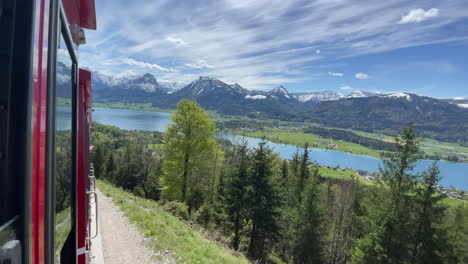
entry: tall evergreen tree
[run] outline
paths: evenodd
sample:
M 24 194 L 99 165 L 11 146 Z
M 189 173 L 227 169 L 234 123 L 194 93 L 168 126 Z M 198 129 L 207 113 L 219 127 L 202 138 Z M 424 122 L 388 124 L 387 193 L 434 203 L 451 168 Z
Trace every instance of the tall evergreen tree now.
M 142 148 L 143 146 L 139 145 L 134 142 L 130 140 L 127 143 L 120 159 L 118 171 L 116 177 L 116 183 L 123 188 L 131 191 L 140 183 L 143 165 L 141 157 Z
M 291 175 L 294 175 L 292 176 L 297 177 L 299 168 L 299 149 L 297 148 L 293 155 L 291 162 Z
M 410 257 L 411 239 L 411 235 L 415 229 L 414 222 L 411 218 L 414 210 L 414 197 L 413 193 L 416 177 L 413 172 L 418 157 L 419 145 L 419 141 L 413 129 L 413 123 L 410 123 L 408 127 L 403 129 L 401 133 L 394 138 L 396 152 L 383 159 L 384 167 L 381 171 L 382 177 L 390 187 L 391 205 L 389 217 L 386 222 L 384 230 L 381 237 L 381 241 L 384 253 L 389 263 L 403 263 L 408 261 Z
M 109 156 L 108 160 L 106 164 L 106 177 L 109 181 L 113 182 L 114 180 L 116 170 L 116 166 L 114 156 L 115 155 L 111 152 Z
M 422 174 L 422 184 L 419 184 L 416 193 L 416 227 L 414 237 L 411 263 L 443 263 L 443 251 L 450 251 L 446 230 L 442 227 L 445 217 L 446 206 L 440 203 L 442 196 L 438 195 L 436 188 L 440 179 L 440 170 L 435 162 L 427 171 Z
M 363 259 L 361 260 L 355 259 L 354 262 L 359 263 L 378 262 L 383 263 L 410 263 L 411 257 L 412 243 L 414 239 L 413 233 L 416 228 L 414 217 L 414 213 L 416 206 L 414 193 L 415 189 L 416 177 L 413 173 L 414 166 L 418 156 L 419 146 L 419 141 L 413 129 L 413 125 L 411 122 L 408 127 L 403 129 L 401 133 L 395 137 L 395 152 L 390 154 L 383 158 L 384 167 L 381 170 L 381 174 L 386 186 L 380 186 L 383 193 L 388 187 L 390 203 L 388 207 L 382 206 L 381 211 L 381 219 L 377 220 L 382 224 L 366 237 L 360 241 L 357 251 Z
M 287 179 L 289 177 L 288 162 L 287 160 L 283 160 L 281 173 L 282 179 Z
M 209 173 L 199 173 L 197 175 L 205 178 L 198 178 L 196 183 L 193 178 L 195 169 L 199 172 L 213 163 L 217 145 L 214 136 L 216 130 L 214 121 L 209 118 L 207 113 L 194 101 L 183 99 L 177 104 L 177 110 L 171 117 L 173 124 L 169 125 L 166 133 L 164 137 L 165 149 L 164 165 L 163 169 L 164 173 L 162 180 L 163 194 L 166 198 L 179 200 L 186 202 L 190 194 L 191 190 L 201 191 L 198 183 L 209 183 Z
M 315 179 L 319 177 L 318 175 L 314 175 L 314 177 L 309 178 L 307 181 L 301 204 L 300 203 L 299 214 L 297 222 L 298 229 L 296 235 L 296 241 L 294 249 L 294 263 L 301 264 L 307 264 L 324 263 L 323 250 L 324 218 L 323 209 L 320 208 L 320 191 L 318 183 Z M 314 174 L 319 174 L 317 170 L 313 170 Z
M 307 142 L 304 146 L 303 154 L 300 158 L 299 171 L 298 177 L 296 194 L 297 194 L 299 202 L 301 202 L 302 198 L 302 193 L 304 189 L 304 187 L 308 179 L 309 175 L 309 167 L 308 169 L 309 163 L 309 152 L 308 148 L 309 146 Z
M 235 160 L 234 169 L 229 180 L 228 185 L 225 191 L 226 194 L 225 199 L 227 210 L 234 228 L 234 235 L 232 243 L 232 247 L 236 250 L 239 248 L 240 238 L 240 231 L 242 227 L 242 220 L 246 218 L 245 214 L 249 201 L 248 193 L 249 179 L 250 156 L 248 152 L 247 143 L 243 141 L 243 144 L 237 147 L 237 159 Z
M 266 141 L 262 140 L 254 151 L 252 159 L 252 173 L 250 182 L 251 186 L 250 199 L 251 204 L 249 209 L 252 223 L 250 235 L 250 241 L 248 249 L 248 254 L 251 258 L 259 260 L 261 262 L 265 261 L 266 244 L 267 240 L 272 241 L 277 237 L 278 227 L 276 220 L 278 214 L 277 210 L 280 205 L 276 190 L 271 180 L 272 176 L 272 150 L 266 146 Z

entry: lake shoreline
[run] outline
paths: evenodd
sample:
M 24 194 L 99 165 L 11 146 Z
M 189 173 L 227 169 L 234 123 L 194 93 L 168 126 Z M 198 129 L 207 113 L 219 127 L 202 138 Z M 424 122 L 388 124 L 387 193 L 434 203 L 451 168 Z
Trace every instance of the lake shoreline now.
M 93 114 L 93 120 L 100 123 L 115 126 L 125 130 L 139 130 L 164 132 L 167 126 L 172 122 L 170 118 L 171 114 L 166 112 L 137 110 L 106 108 L 101 108 L 95 107 Z M 379 164 L 379 159 L 374 157 L 352 154 L 343 151 L 322 149 L 318 148 L 312 150 L 311 160 L 316 161 L 320 166 L 327 167 L 334 167 L 347 168 L 371 172 L 378 172 Z M 444 186 L 454 186 L 459 189 L 468 190 L 468 174 L 468 163 L 456 163 L 445 161 L 439 161 L 439 165 L 443 179 L 441 183 Z M 267 144 L 275 149 L 273 150 L 283 158 L 290 159 L 298 147 L 287 144 L 278 144 L 269 140 Z M 421 172 L 431 165 L 432 161 L 427 161 L 421 160 L 418 164 L 417 172 Z M 249 147 L 257 147 L 260 139 L 252 137 L 248 137 Z M 234 134 L 224 137 L 235 143 L 235 138 L 239 139 L 242 135 Z

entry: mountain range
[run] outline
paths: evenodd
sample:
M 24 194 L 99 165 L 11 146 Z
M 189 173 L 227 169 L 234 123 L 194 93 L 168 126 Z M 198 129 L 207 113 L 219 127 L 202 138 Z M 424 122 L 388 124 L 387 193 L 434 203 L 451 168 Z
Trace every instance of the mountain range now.
M 468 132 L 468 100 L 464 98 L 458 98 L 442 100 L 409 93 L 387 93 L 356 91 L 346 95 L 330 91 L 303 93 L 289 93 L 285 87 L 280 86 L 268 91 L 247 90 L 238 84 L 227 84 L 215 78 L 201 77 L 186 85 L 180 82 L 160 82 L 152 74 L 138 75 L 127 77 L 110 77 L 100 73 L 93 73 L 93 101 L 100 102 L 151 103 L 154 107 L 173 109 L 181 99 L 186 98 L 195 100 L 204 108 L 208 110 L 214 110 L 226 115 L 242 115 L 254 118 L 268 118 L 304 122 L 311 122 L 334 127 L 353 129 L 370 132 L 380 132 L 388 134 L 393 134 L 413 120 L 416 129 L 421 135 L 445 141 L 457 142 L 467 146 Z

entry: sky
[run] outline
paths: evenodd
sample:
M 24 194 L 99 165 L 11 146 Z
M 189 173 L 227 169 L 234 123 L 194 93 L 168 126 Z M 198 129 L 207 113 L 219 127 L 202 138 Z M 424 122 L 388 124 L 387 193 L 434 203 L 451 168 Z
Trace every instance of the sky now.
M 151 73 L 158 79 L 188 83 L 202 76 L 215 77 L 227 83 L 238 83 L 248 89 L 269 89 L 282 85 L 292 92 L 308 92 L 330 90 L 347 94 L 356 90 L 390 92 L 407 92 L 439 98 L 468 97 L 468 0 L 412 0 L 408 1 L 392 0 L 385 1 L 365 0 L 317 0 L 313 1 L 287 0 L 96 0 L 98 31 L 86 31 L 87 44 L 80 47 L 80 58 L 82 65 L 91 69 L 116 76 L 137 73 Z

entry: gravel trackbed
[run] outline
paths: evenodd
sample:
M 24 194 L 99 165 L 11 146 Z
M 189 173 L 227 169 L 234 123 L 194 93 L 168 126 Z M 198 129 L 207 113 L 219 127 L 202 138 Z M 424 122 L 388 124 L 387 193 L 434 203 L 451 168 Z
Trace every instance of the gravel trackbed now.
M 122 213 L 112 200 L 112 198 L 105 196 L 97 189 L 98 197 L 99 224 L 102 241 L 104 260 L 106 264 L 126 264 L 133 263 L 138 264 L 157 263 L 152 257 L 155 253 L 147 246 L 148 240 L 139 231 L 135 225 L 126 217 Z

